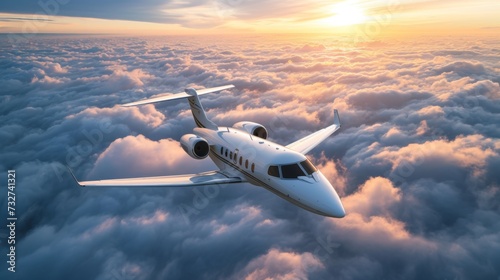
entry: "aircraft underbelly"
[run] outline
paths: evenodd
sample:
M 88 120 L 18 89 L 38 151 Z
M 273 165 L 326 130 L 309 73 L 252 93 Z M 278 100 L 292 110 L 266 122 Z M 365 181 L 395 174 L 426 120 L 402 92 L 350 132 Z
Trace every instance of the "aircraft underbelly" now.
M 269 186 L 262 186 L 271 192 L 282 198 L 287 201 L 306 210 L 322 215 L 324 215 L 326 214 L 322 212 L 305 204 L 300 201 L 300 199 L 298 200 L 292 197 L 291 196 Z

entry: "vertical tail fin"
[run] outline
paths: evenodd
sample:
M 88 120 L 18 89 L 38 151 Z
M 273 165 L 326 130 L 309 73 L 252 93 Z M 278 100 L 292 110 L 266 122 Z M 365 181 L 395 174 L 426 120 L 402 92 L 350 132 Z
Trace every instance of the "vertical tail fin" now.
M 208 119 L 198 97 L 200 95 L 220 91 L 226 89 L 233 88 L 235 85 L 227 85 L 211 88 L 206 88 L 197 90 L 190 88 L 185 89 L 186 94 L 189 95 L 188 99 L 194 119 L 198 127 L 207 128 L 214 130 L 218 130 L 218 126 Z
M 214 130 L 218 130 L 218 126 L 208 119 L 201 103 L 198 97 L 198 94 L 196 90 L 192 88 L 188 88 L 184 90 L 189 95 L 188 100 L 190 105 L 194 120 L 197 126 L 202 128 L 206 128 Z

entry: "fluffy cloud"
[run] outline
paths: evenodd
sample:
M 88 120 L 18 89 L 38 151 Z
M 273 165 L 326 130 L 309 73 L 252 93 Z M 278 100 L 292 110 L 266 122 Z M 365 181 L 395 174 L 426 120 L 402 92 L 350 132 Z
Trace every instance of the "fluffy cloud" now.
M 360 190 L 356 193 L 347 197 L 343 202 L 345 207 L 350 210 L 350 212 L 362 214 L 362 215 L 367 217 L 372 216 L 390 216 L 392 206 L 401 201 L 401 195 L 399 190 L 395 188 L 390 180 L 380 177 L 375 178 L 372 178 L 366 181 L 364 185 L 360 187 Z
M 103 279 L 258 279 L 262 278 L 295 279 L 422 279 L 471 278 L 496 279 L 500 265 L 500 190 L 500 132 L 499 73 L 492 60 L 498 56 L 493 42 L 477 45 L 475 41 L 421 41 L 411 45 L 389 41 L 351 46 L 335 39 L 258 40 L 243 37 L 233 41 L 210 41 L 200 38 L 51 37 L 41 36 L 13 49 L 7 44 L 0 44 L 0 113 L 0 172 L 15 168 L 18 175 L 18 206 L 19 278 L 32 278 L 43 274 L 50 278 Z M 114 188 L 103 190 L 77 188 L 63 165 L 70 165 L 78 178 L 89 179 L 186 173 L 216 169 L 208 160 L 194 161 L 179 148 L 178 140 L 195 126 L 186 101 L 126 108 L 117 105 L 167 92 L 180 92 L 186 87 L 208 87 L 230 83 L 237 85 L 231 93 L 212 94 L 201 97 L 208 116 L 221 125 L 231 125 L 244 119 L 265 124 L 276 143 L 288 144 L 333 122 L 333 109 L 339 109 L 343 128 L 308 155 L 341 194 L 347 214 L 344 219 L 331 219 L 312 214 L 252 185 L 172 189 L 147 188 L 136 190 Z
M 200 172 L 208 168 L 217 168 L 207 160 L 198 160 L 190 158 L 180 147 L 179 142 L 169 139 L 165 139 L 158 141 L 152 141 L 146 138 L 142 134 L 137 136 L 129 136 L 113 141 L 105 151 L 100 154 L 89 177 L 101 178 L 106 177 L 110 178 L 125 174 L 130 177 L 162 175 L 169 173 L 172 175 L 185 173 L 185 166 L 189 166 L 192 173 Z
M 449 165 L 457 167 L 462 167 L 473 171 L 477 176 L 481 175 L 489 158 L 494 157 L 498 157 L 500 142 L 494 139 L 487 139 L 480 135 L 470 135 L 466 137 L 458 137 L 452 141 L 440 140 L 430 141 L 420 144 L 413 144 L 394 150 L 390 148 L 381 151 L 374 157 L 381 159 L 390 161 L 393 166 L 393 170 L 404 164 L 415 166 L 417 169 L 421 164 L 423 168 L 431 168 L 434 166 L 444 166 Z
M 253 260 L 245 267 L 241 273 L 241 279 L 249 280 L 266 279 L 293 280 L 291 279 L 308 279 L 307 275 L 313 270 L 323 267 L 322 263 L 311 254 L 309 253 L 298 254 L 291 252 L 281 252 L 275 249 L 271 249 L 268 253 Z

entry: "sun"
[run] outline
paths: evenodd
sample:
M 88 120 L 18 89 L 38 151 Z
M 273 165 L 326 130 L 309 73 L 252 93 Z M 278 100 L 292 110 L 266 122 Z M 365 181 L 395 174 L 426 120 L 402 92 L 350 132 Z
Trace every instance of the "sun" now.
M 362 8 L 355 1 L 351 0 L 346 0 L 335 5 L 332 9 L 333 16 L 327 18 L 326 21 L 329 24 L 335 26 L 347 26 L 359 24 L 365 22 L 367 18 Z

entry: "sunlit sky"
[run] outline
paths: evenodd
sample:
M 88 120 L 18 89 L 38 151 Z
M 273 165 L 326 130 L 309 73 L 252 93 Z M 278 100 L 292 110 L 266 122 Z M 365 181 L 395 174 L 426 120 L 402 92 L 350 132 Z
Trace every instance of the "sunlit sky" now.
M 3 1 L 0 5 L 0 32 L 41 33 L 98 33 L 154 35 L 159 34 L 210 34 L 257 33 L 343 33 L 362 32 L 374 34 L 419 34 L 480 35 L 487 34 L 494 35 L 500 33 L 499 1 L 491 0 L 470 1 L 432 0 L 411 0 L 407 1 L 389 0 L 299 1 L 295 2 L 285 1 L 216 0 L 178 1 L 120 1 L 116 0 L 104 1 L 71 1 L 55 0 L 39 1 L 22 0 L 18 1 Z

